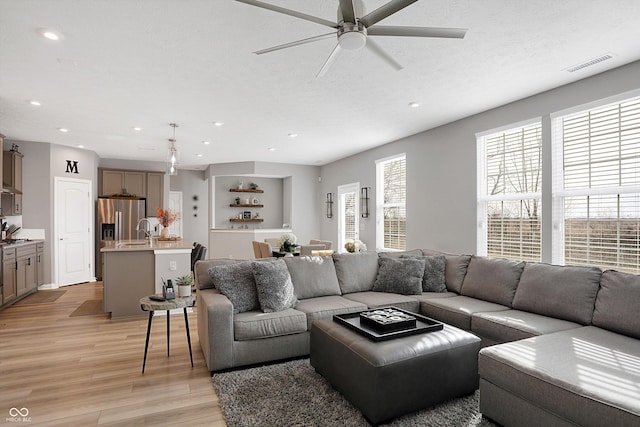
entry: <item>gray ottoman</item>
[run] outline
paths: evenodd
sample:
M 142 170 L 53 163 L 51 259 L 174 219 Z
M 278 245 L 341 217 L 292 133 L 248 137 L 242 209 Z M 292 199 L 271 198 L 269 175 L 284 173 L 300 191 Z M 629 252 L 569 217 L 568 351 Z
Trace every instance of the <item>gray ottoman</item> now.
M 379 342 L 375 342 L 331 320 L 320 320 L 313 323 L 310 340 L 310 364 L 322 375 L 361 412 L 370 423 L 377 424 L 395 417 L 434 405 L 449 399 L 473 393 L 478 387 L 478 355 L 481 340 L 473 334 L 445 324 L 444 330 Z

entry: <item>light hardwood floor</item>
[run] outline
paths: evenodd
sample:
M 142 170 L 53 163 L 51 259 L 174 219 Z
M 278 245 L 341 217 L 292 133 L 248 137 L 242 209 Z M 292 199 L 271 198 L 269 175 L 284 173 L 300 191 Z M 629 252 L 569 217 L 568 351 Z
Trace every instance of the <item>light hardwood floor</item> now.
M 194 368 L 190 364 L 183 315 L 173 315 L 171 319 L 171 357 L 166 356 L 166 317 L 154 317 L 145 374 L 141 374 L 147 323 L 147 317 L 124 320 L 110 320 L 106 314 L 74 317 L 68 317 L 84 300 L 102 299 L 102 284 L 98 282 L 63 287 L 65 293 L 53 303 L 30 304 L 30 297 L 0 312 L 0 425 L 77 426 L 106 425 L 153 425 L 226 426 L 218 402 L 218 398 L 212 385 L 211 376 L 205 365 L 197 334 L 197 321 L 195 312 L 189 315 L 194 362 Z M 31 422 L 13 422 L 9 420 L 11 408 L 27 408 Z

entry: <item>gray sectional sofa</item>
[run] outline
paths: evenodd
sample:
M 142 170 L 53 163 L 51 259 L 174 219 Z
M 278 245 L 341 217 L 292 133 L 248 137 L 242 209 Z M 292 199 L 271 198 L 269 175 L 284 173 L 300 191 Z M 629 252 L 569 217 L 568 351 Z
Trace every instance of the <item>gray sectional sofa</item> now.
M 505 426 L 640 425 L 640 276 L 590 267 L 566 267 L 465 255 L 454 255 L 425 249 L 394 253 L 376 253 L 336 254 L 332 257 L 296 257 L 277 261 L 281 267 L 285 263 L 295 294 L 290 306 L 279 311 L 264 311 L 255 303 L 245 304 L 228 283 L 250 283 L 253 261 L 215 260 L 198 261 L 195 274 L 198 291 L 198 333 L 209 371 L 215 371 L 309 354 L 310 325 L 317 319 L 331 319 L 333 315 L 391 305 L 428 316 L 476 334 L 482 339 L 483 347 L 479 354 L 480 410 L 484 415 Z M 231 300 L 238 306 L 250 307 L 248 311 L 237 310 Z M 414 273 L 421 268 L 425 269 L 420 278 Z M 243 278 L 237 278 L 238 272 L 245 272 Z M 229 264 L 235 273 L 225 270 Z M 416 281 L 421 283 L 416 293 Z

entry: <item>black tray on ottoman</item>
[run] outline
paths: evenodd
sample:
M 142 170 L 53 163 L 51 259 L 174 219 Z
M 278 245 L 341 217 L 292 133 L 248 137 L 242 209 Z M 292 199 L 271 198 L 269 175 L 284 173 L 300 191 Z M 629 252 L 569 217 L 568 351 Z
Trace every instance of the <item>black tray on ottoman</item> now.
M 384 307 L 363 312 L 334 315 L 333 320 L 361 334 L 374 341 L 384 341 L 416 334 L 438 331 L 443 329 L 443 323 L 419 314 L 410 312 L 394 307 Z M 385 310 L 402 313 L 404 319 L 396 322 L 392 325 L 379 325 L 367 316 L 367 313 Z

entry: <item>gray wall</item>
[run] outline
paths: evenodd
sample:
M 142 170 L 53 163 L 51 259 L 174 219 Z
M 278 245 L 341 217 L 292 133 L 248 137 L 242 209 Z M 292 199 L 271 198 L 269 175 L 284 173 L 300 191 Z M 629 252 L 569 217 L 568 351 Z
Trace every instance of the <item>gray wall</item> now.
M 375 160 L 404 152 L 407 158 L 407 248 L 431 248 L 460 253 L 476 253 L 476 133 L 541 116 L 547 130 L 543 137 L 543 166 L 550 167 L 550 134 L 548 130 L 550 113 L 640 88 L 640 61 L 628 65 L 443 126 L 325 165 L 321 168 L 322 182 L 320 193 L 316 195 L 317 201 L 322 203 L 327 192 L 336 192 L 338 185 L 356 182 L 372 187 L 372 217 L 361 220 L 360 238 L 372 249 L 375 244 Z M 551 203 L 549 182 L 543 182 L 543 189 L 547 191 L 543 199 L 543 260 L 550 261 L 549 239 L 551 232 L 550 209 Z M 328 220 L 324 214 L 321 218 L 321 234 L 324 239 L 337 241 L 337 217 Z
M 194 242 L 198 242 L 206 245 L 208 241 L 208 217 L 209 213 L 208 208 L 209 200 L 208 183 L 205 177 L 204 171 L 186 170 L 179 170 L 178 175 L 170 177 L 170 191 L 181 191 L 183 203 L 182 209 L 183 237 L 186 241 Z M 193 199 L 197 196 L 197 200 Z

